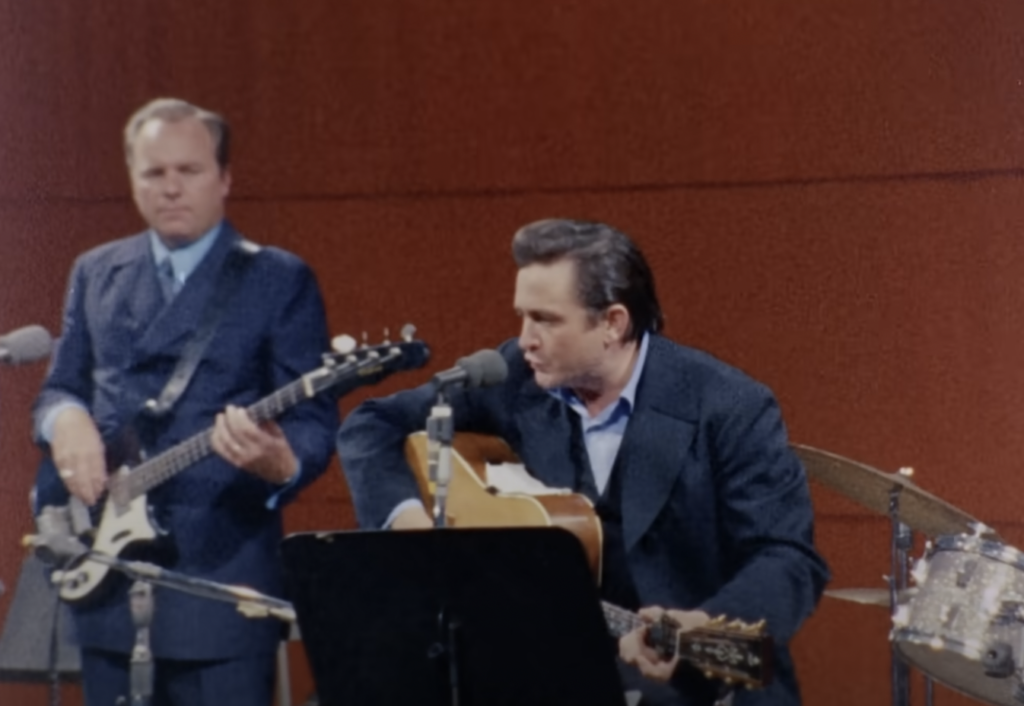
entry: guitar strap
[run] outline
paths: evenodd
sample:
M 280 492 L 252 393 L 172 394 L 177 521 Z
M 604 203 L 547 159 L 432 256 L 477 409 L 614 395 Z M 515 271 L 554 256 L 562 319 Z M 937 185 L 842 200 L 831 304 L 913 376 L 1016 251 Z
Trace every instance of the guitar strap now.
M 222 274 L 217 281 L 199 325 L 192 337 L 186 344 L 172 374 L 159 395 L 146 401 L 140 412 L 153 420 L 162 417 L 170 411 L 187 388 L 197 368 L 200 361 L 228 307 L 240 287 L 242 277 L 260 246 L 243 238 L 239 238 L 225 258 Z

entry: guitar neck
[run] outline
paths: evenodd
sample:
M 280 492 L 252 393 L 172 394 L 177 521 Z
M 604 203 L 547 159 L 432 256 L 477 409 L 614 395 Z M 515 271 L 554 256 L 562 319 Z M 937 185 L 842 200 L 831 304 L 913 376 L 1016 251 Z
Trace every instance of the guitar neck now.
M 212 428 L 192 436 L 133 468 L 127 478 L 128 496 L 131 501 L 166 481 L 212 453 Z M 315 375 L 306 375 L 263 398 L 247 408 L 250 418 L 259 423 L 274 419 L 288 409 L 317 393 L 312 380 Z
M 751 624 L 736 620 L 729 620 L 722 616 L 713 619 L 701 627 L 682 632 L 678 623 L 666 616 L 652 623 L 648 623 L 635 613 L 607 603 L 601 603 L 611 633 L 618 637 L 646 625 L 646 643 L 666 659 L 677 657 L 704 673 L 709 678 L 723 679 L 727 684 L 744 684 L 750 687 L 762 687 L 771 681 L 771 658 L 772 642 L 764 621 Z
M 609 631 L 614 637 L 621 637 L 635 630 L 648 624 L 637 614 L 607 602 L 602 601 L 602 607 Z M 668 643 L 660 642 L 656 645 L 651 645 L 660 651 L 667 650 L 674 654 L 677 648 L 675 636 L 668 636 Z M 659 639 L 658 636 L 649 634 L 649 638 Z

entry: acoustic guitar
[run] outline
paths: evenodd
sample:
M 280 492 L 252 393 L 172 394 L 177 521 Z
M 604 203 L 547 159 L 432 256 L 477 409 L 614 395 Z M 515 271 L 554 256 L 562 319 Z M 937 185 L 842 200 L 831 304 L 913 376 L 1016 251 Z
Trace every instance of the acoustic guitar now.
M 454 435 L 452 447 L 452 466 L 446 506 L 446 526 L 457 528 L 544 526 L 559 527 L 570 532 L 580 540 L 589 566 L 598 582 L 601 574 L 602 527 L 592 503 L 583 495 L 572 493 L 532 495 L 524 493 L 502 493 L 487 484 L 487 464 L 520 463 L 519 459 L 504 440 L 497 437 L 465 432 Z M 602 609 L 611 634 L 620 637 L 644 625 L 648 626 L 647 643 L 666 659 L 676 656 L 709 677 L 749 688 L 760 688 L 770 683 L 772 676 L 772 642 L 764 620 L 751 624 L 718 616 L 700 628 L 682 632 L 679 625 L 669 617 L 649 625 L 638 614 L 602 601 Z M 428 508 L 433 504 L 433 486 L 428 471 L 428 439 L 424 431 L 406 438 L 405 455 L 414 472 L 423 499 Z

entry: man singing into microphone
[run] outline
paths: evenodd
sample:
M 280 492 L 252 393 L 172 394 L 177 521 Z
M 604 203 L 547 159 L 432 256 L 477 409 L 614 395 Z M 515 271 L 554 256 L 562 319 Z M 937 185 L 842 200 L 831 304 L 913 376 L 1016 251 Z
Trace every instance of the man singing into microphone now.
M 246 241 L 225 219 L 225 201 L 230 189 L 228 125 L 221 116 L 176 99 L 160 99 L 141 108 L 125 126 L 125 151 L 135 205 L 149 226 L 146 232 L 97 247 L 76 260 L 67 292 L 62 335 L 35 409 L 36 437 L 49 449 L 53 464 L 43 464 L 37 479 L 38 506 L 66 504 L 68 492 L 91 506 L 103 497 L 109 477 L 104 453 L 129 431 L 150 457 L 211 427 L 213 452 L 150 491 L 147 498 L 177 551 L 168 569 L 227 584 L 244 584 L 266 594 L 280 595 L 282 581 L 275 551 L 282 534 L 280 508 L 327 468 L 338 420 L 334 399 L 322 398 L 299 403 L 276 422 L 256 424 L 244 408 L 317 367 L 329 344 L 322 299 L 311 269 L 292 254 Z M 154 706 L 270 706 L 273 696 L 274 657 L 282 627 L 272 621 L 247 619 L 229 605 L 157 587 L 150 642 L 156 659 Z M 108 706 L 129 701 L 129 658 L 135 635 L 123 581 L 112 593 L 85 601 L 73 610 L 82 653 L 86 706 Z
M 751 621 L 765 619 L 776 644 L 774 683 L 765 690 L 741 694 L 735 704 L 798 705 L 800 696 L 787 644 L 819 599 L 829 572 L 813 545 L 813 517 L 804 471 L 791 450 L 776 400 L 764 385 L 705 353 L 676 344 L 661 335 L 662 315 L 650 269 L 642 253 L 627 236 L 606 224 L 568 220 L 546 220 L 529 224 L 516 233 L 511 245 L 518 272 L 513 306 L 523 321 L 519 337 L 498 348 L 508 365 L 507 380 L 496 387 L 456 391 L 451 395 L 455 429 L 498 435 L 507 441 L 530 471 L 549 486 L 570 488 L 591 498 L 604 525 L 602 599 L 653 618 L 665 608 L 685 628 L 695 627 L 720 614 Z M 419 499 L 418 485 L 402 453 L 406 435 L 422 429 L 436 395 L 430 384 L 383 399 L 367 401 L 349 415 L 338 434 L 338 449 L 362 526 L 425 529 L 433 525 Z M 624 686 L 643 692 L 642 705 L 710 706 L 716 699 L 718 685 L 646 648 L 639 630 L 620 639 Z

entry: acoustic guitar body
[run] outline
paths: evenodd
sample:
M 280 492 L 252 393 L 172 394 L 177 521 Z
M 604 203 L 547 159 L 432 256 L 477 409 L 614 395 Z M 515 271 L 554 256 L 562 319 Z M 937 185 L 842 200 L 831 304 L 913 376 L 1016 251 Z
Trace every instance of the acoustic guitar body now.
M 574 534 L 582 543 L 587 560 L 596 580 L 600 581 L 602 536 L 601 523 L 589 499 L 577 493 L 538 495 L 499 493 L 486 486 L 486 464 L 491 463 L 521 463 L 503 439 L 493 436 L 464 432 L 455 434 L 452 447 L 452 472 L 446 509 L 446 526 L 455 528 L 549 526 L 560 527 Z M 433 489 L 429 479 L 428 439 L 425 431 L 408 436 L 405 448 L 406 457 L 415 472 L 422 496 L 428 508 L 433 505 Z

